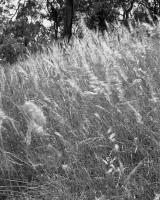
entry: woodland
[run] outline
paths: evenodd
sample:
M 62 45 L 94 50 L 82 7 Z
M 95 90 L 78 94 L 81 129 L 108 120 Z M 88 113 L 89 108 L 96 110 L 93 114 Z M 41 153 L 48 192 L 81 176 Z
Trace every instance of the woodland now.
M 160 0 L 43 0 L 0 0 L 0 200 L 160 200 L 160 26 L 159 22 L 160 12 Z
M 155 25 L 158 21 L 158 17 L 160 14 L 160 4 L 159 0 L 105 0 L 55 0 L 0 0 L 0 57 L 5 63 L 5 61 L 11 64 L 15 62 L 19 56 L 24 56 L 28 50 L 33 53 L 40 49 L 42 46 L 47 45 L 51 42 L 65 37 L 70 38 L 72 34 L 79 38 L 83 37 L 82 28 L 79 21 L 83 18 L 87 27 L 94 31 L 100 31 L 103 35 L 105 31 L 113 31 L 116 29 L 115 24 L 118 23 L 122 24 L 130 31 L 130 26 L 135 27 L 140 23 L 146 22 L 151 25 Z

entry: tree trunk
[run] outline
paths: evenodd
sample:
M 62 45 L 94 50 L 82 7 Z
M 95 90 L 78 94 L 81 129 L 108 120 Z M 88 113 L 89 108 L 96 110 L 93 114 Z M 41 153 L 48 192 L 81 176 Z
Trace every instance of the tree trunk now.
M 64 16 L 64 37 L 67 37 L 68 41 L 69 41 L 72 35 L 72 24 L 74 11 L 73 10 L 73 0 L 67 0 L 65 1 Z
M 126 27 L 129 31 L 130 32 L 131 32 L 129 24 L 129 15 L 133 8 L 135 1 L 136 0 L 132 0 L 129 5 L 126 5 L 124 2 L 123 7 L 123 12 L 124 10 L 123 17 L 123 22 Z

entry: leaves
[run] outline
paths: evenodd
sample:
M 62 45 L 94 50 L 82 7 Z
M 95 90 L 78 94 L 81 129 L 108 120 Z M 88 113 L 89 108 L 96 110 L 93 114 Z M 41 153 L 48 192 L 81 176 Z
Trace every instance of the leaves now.
M 63 31 L 67 23 L 71 27 L 71 23 L 68 23 L 69 18 L 72 19 L 71 15 L 69 15 L 67 11 L 68 20 L 64 15 L 66 15 L 66 12 L 64 12 L 65 2 L 64 0 L 43 0 L 39 1 L 37 0 L 23 1 L 25 2 L 19 1 L 16 4 L 12 1 L 4 1 L 2 0 L 0 6 L 0 38 L 13 38 L 16 40 L 15 44 L 18 48 L 13 47 L 10 46 L 13 51 L 14 48 L 13 55 L 7 47 L 6 49 L 6 44 L 3 40 L 0 40 L 0 48 L 3 49 L 4 48 L 5 53 L 0 52 L 0 57 L 3 57 L 5 62 L 12 64 L 17 61 L 18 57 L 25 57 L 27 51 L 35 52 L 42 49 L 41 46 L 48 44 L 55 39 L 62 38 L 60 37 L 64 35 L 65 31 Z M 115 22 L 119 22 L 126 26 L 131 31 L 131 26 L 136 27 L 139 22 L 146 22 L 152 25 L 158 22 L 158 17 L 160 14 L 160 5 L 158 0 L 152 1 L 146 0 L 148 1 L 128 0 L 130 1 L 114 0 L 105 1 L 103 0 L 98 1 L 96 0 L 74 0 L 73 3 L 74 16 L 73 17 L 73 28 L 81 29 L 80 19 L 83 15 L 84 21 L 89 28 L 93 30 L 99 30 L 103 34 L 107 31 L 112 31 L 116 29 Z M 83 35 L 78 32 L 73 33 L 79 36 L 77 37 L 83 37 Z M 149 35 L 152 33 L 148 32 L 147 34 Z

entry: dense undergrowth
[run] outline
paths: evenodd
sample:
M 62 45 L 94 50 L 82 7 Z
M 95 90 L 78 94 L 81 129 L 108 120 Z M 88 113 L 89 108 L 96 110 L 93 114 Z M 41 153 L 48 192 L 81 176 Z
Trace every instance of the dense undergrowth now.
M 83 40 L 75 39 L 72 45 L 63 50 L 54 45 L 45 50 L 43 54 L 31 55 L 27 61 L 19 62 L 13 66 L 5 66 L 0 68 L 0 125 L 0 199 L 53 200 L 130 200 L 134 199 L 141 200 L 157 200 L 160 193 L 160 50 L 159 27 L 147 31 L 145 24 L 131 35 L 125 29 L 121 28 L 115 33 L 101 37 L 86 30 Z

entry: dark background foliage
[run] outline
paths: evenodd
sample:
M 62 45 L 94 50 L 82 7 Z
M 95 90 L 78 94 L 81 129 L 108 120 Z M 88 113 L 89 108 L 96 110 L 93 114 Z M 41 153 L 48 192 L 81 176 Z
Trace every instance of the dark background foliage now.
M 1 62 L 6 62 L 11 64 L 15 62 L 19 56 L 24 56 L 28 49 L 32 52 L 37 51 L 42 45 L 47 44 L 54 40 L 56 40 L 67 35 L 69 38 L 72 34 L 81 35 L 74 30 L 79 30 L 79 20 L 83 14 L 87 27 L 94 30 L 98 30 L 103 33 L 112 25 L 119 22 L 126 26 L 130 31 L 130 24 L 135 27 L 140 22 L 146 22 L 152 25 L 158 21 L 158 17 L 160 13 L 160 4 L 158 0 L 151 1 L 147 0 L 112 0 L 108 1 L 100 0 L 101 1 L 93 0 L 80 0 L 76 1 L 62 0 L 36 0 L 16 1 L 0 0 L 0 54 Z M 75 29 L 73 30 L 73 25 Z

